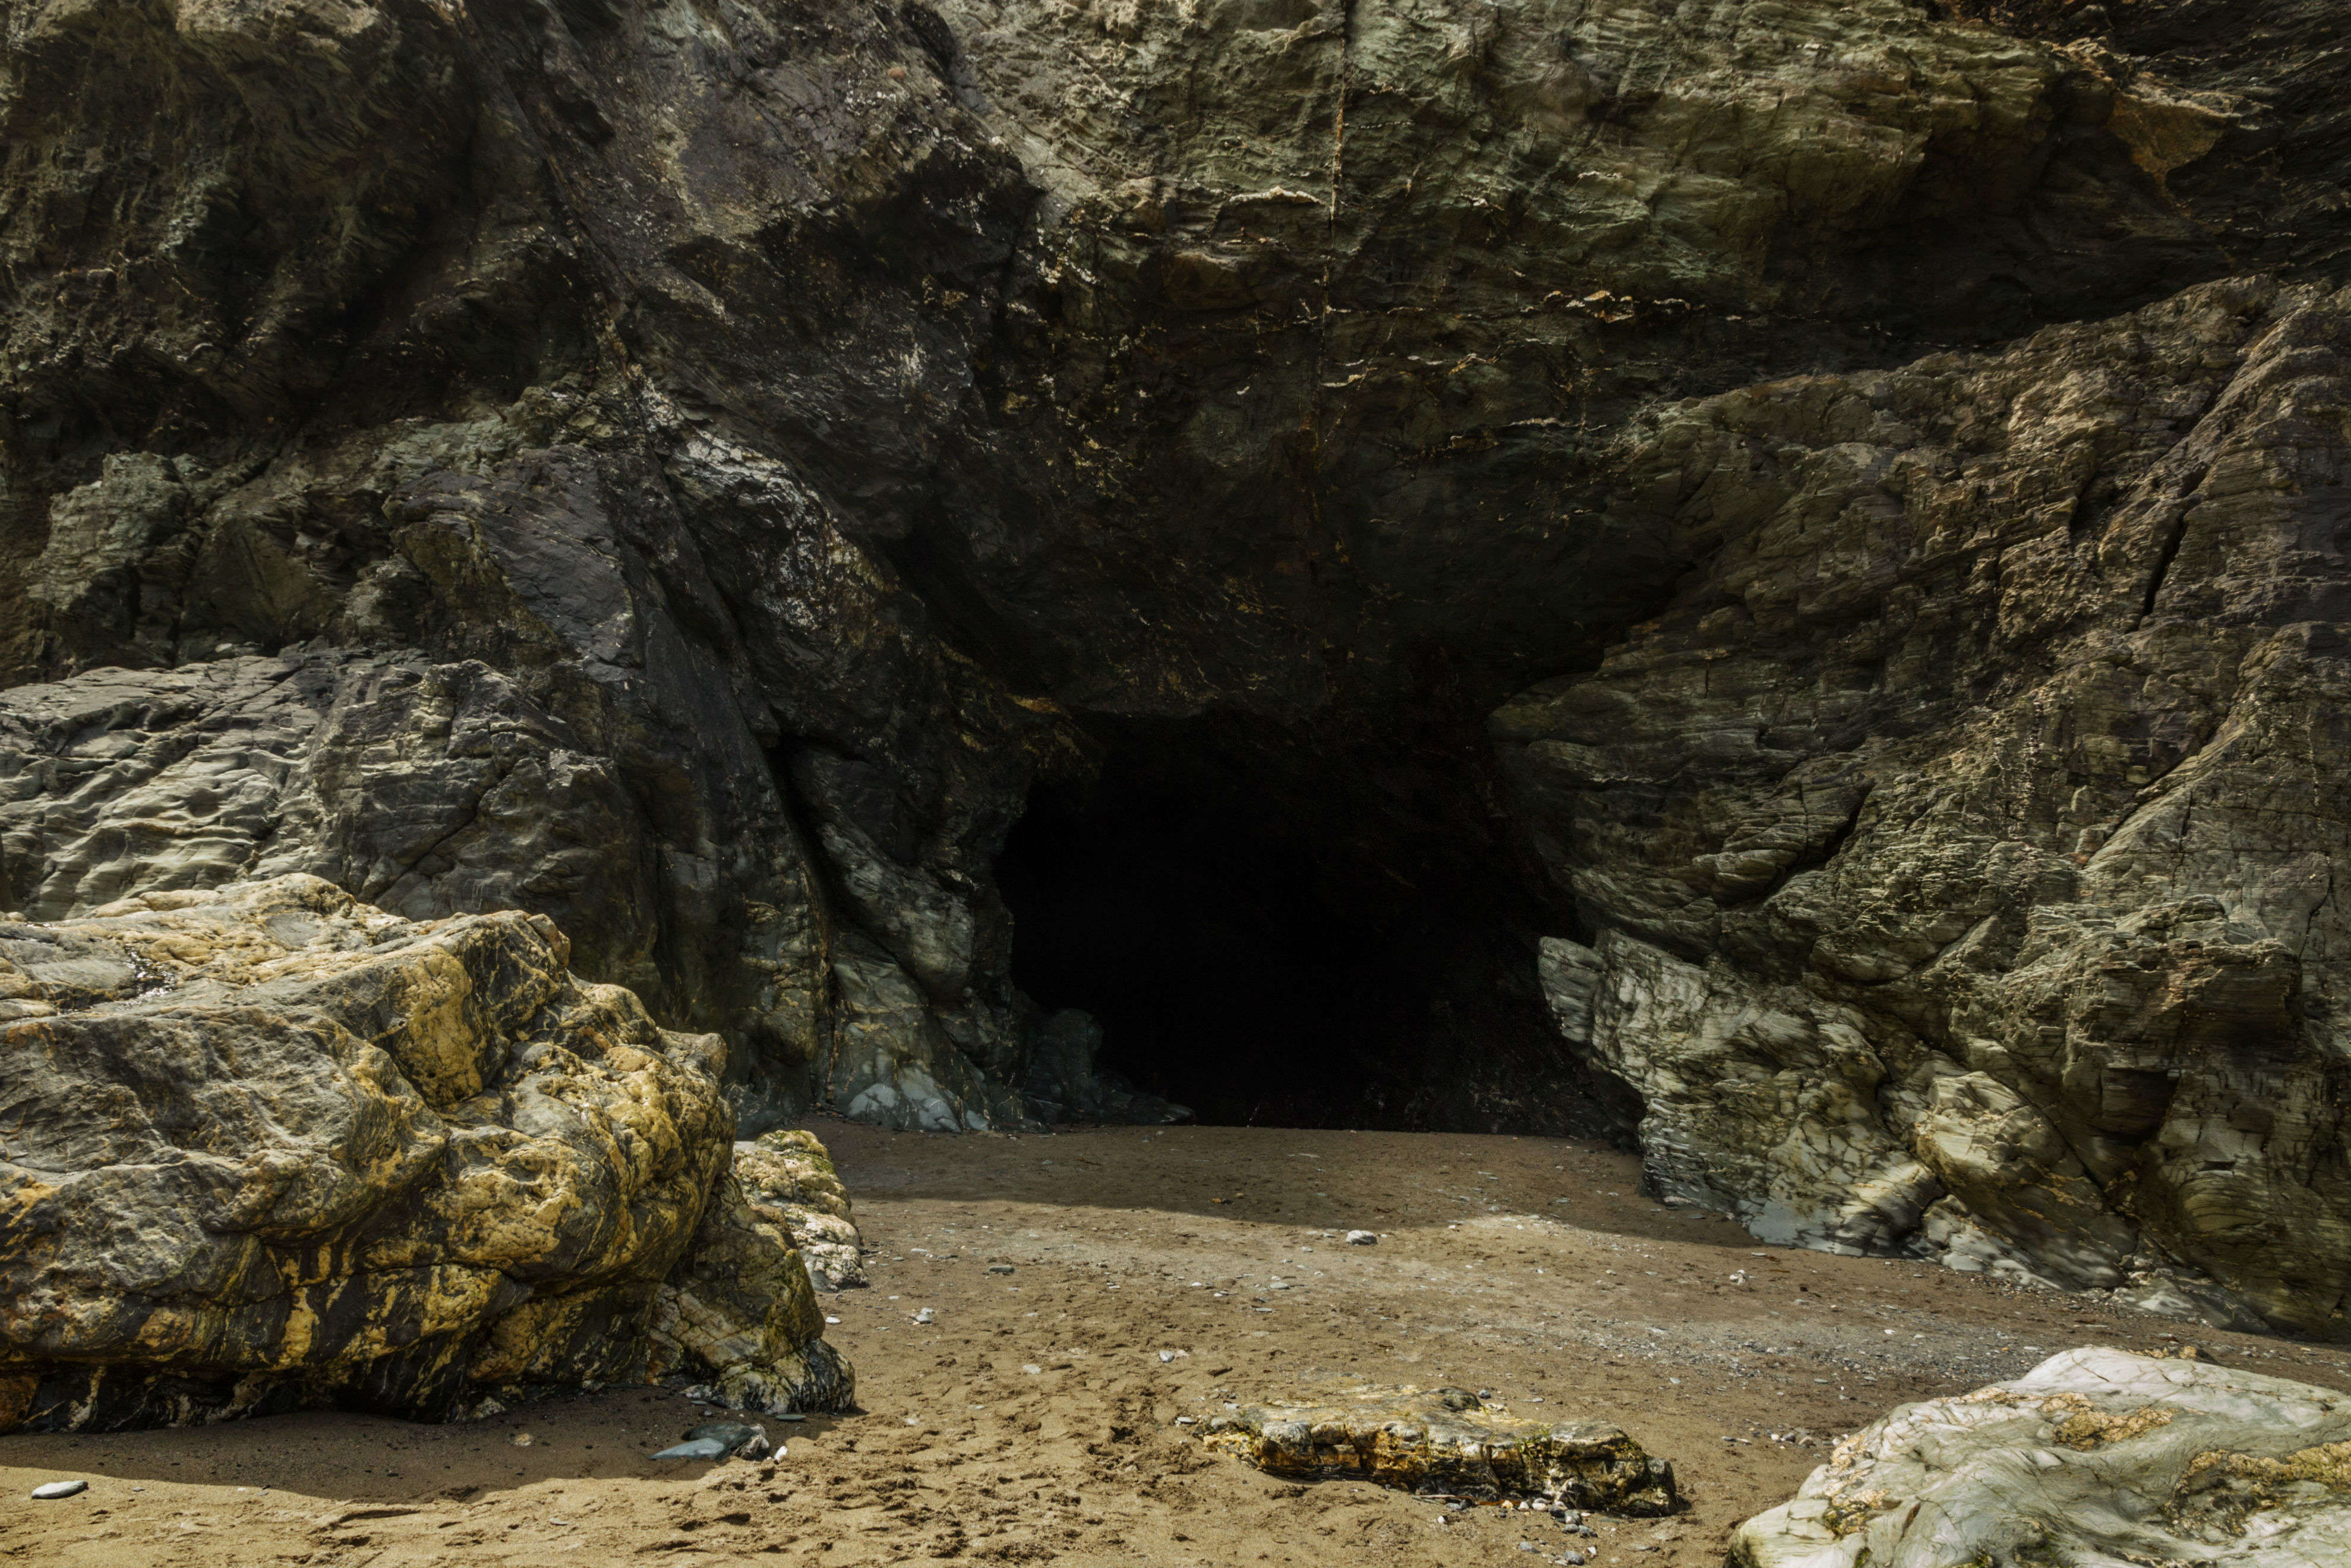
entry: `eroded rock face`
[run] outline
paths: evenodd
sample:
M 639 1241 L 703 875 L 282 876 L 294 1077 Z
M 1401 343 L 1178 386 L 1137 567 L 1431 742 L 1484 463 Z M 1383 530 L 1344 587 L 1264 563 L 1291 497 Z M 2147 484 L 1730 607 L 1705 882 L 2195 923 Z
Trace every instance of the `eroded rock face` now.
M 658 1030 L 631 992 L 571 977 L 567 940 L 547 918 L 510 912 L 414 923 L 368 906 L 321 879 L 298 873 L 218 889 L 148 892 L 74 921 L 0 923 L 0 1428 L 104 1429 L 329 1403 L 434 1419 L 493 1390 L 642 1375 L 651 1321 L 671 1319 L 722 1256 L 768 1321 L 758 1345 L 733 1346 L 691 1330 L 670 1335 L 716 1370 L 798 1356 L 809 1398 L 847 1385 L 788 1239 L 747 1232 L 722 1190 L 734 1119 L 720 1089 L 721 1040 Z
M 663 1287 L 651 1327 L 647 1373 L 655 1377 L 683 1375 L 704 1381 L 720 1401 L 736 1408 L 778 1413 L 846 1408 L 854 1403 L 854 1371 L 821 1337 L 824 1315 L 815 1299 L 814 1275 L 777 1214 L 750 1199 L 739 1183 L 722 1179 L 711 1196 L 684 1262 Z
M 543 5 L 192 1 L 147 6 L 18 5 L 0 64 L 0 904 L 69 918 L 131 893 L 303 871 L 413 919 L 513 906 L 556 919 L 590 978 L 633 987 L 664 1023 L 723 1033 L 745 1132 L 820 1102 L 903 1128 L 1011 1125 L 1067 1052 L 1031 1025 L 1085 996 L 1021 998 L 995 862 L 1032 791 L 1182 750 L 1326 876 L 1315 897 L 1391 938 L 1409 1061 L 1366 1061 L 1350 1102 L 1365 1118 L 1592 1131 L 1608 1123 L 1585 1059 L 1637 1090 L 1656 1179 L 1786 1240 L 1929 1252 L 2063 1283 L 2158 1292 L 2330 1333 L 2351 1244 L 2351 1163 L 2339 1140 L 2338 738 L 2346 65 L 2323 0 L 1913 5 L 1896 0 L 1554 0 L 1479 11 L 1387 0 L 1151 5 L 963 0 L 852 13 L 786 0 Z
M 1909 1405 L 1843 1440 L 1792 1501 L 1750 1520 L 1734 1533 L 1730 1557 L 1737 1568 L 1921 1568 L 1960 1562 L 2001 1568 L 2051 1562 L 2199 1562 L 2261 1568 L 2298 1568 L 2344 1560 L 2351 1543 L 2351 1402 L 2335 1391 L 2200 1363 L 2091 1347 L 2056 1355 L 2021 1379 L 1950 1398 Z
M 1546 973 L 1561 1026 L 1643 1092 L 1651 1174 L 1665 1190 L 1736 1213 L 1768 1239 L 1862 1251 L 1908 1249 L 2075 1287 L 2112 1287 L 2173 1259 L 2208 1271 L 2270 1322 L 2335 1333 L 2351 1253 L 2351 1164 L 2342 1139 L 2345 924 L 2327 890 L 2347 872 L 2346 545 L 2347 429 L 2331 413 L 2351 385 L 2351 297 L 2251 281 L 2208 286 L 2109 323 L 2048 329 L 1996 357 L 1947 356 L 1893 371 L 1779 382 L 1664 411 L 1636 455 L 1629 489 L 1702 563 L 1671 605 L 1590 674 L 1548 683 L 1506 706 L 1493 721 L 1544 856 L 1595 939 L 1552 946 Z
M 734 1172 L 747 1204 L 763 1218 L 781 1226 L 803 1260 L 811 1284 L 818 1291 L 830 1292 L 869 1283 L 862 1261 L 862 1238 L 855 1223 L 851 1198 L 821 1142 L 803 1129 L 776 1129 L 735 1147 Z
M 1478 1497 L 1540 1497 L 1558 1505 L 1637 1516 L 1669 1514 L 1677 1504 L 1671 1465 L 1650 1456 L 1621 1430 L 1604 1424 L 1527 1418 L 1458 1389 L 1366 1388 L 1332 1404 L 1275 1403 L 1245 1407 L 1237 1416 L 1211 1418 L 1207 1441 L 1271 1473 L 1304 1479 L 1358 1479 L 1410 1490 Z

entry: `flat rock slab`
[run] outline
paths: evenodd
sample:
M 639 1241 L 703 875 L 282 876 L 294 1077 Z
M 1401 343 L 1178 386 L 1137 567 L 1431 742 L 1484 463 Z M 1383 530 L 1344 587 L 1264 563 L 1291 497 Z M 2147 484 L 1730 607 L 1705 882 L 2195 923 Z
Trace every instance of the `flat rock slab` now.
M 1792 1501 L 1750 1519 L 1734 1535 L 1731 1561 L 1739 1568 L 2043 1568 L 2045 1564 L 2196 1563 L 2216 1568 L 2330 1568 L 2351 1562 L 2351 1396 L 2327 1389 L 2201 1363 L 2090 1347 L 2054 1355 L 2022 1378 L 1953 1397 L 1908 1405 L 1843 1440 Z
M 1256 1405 L 1209 1422 L 1207 1443 L 1274 1474 L 1308 1479 L 1364 1479 L 1387 1486 L 1473 1496 L 1538 1495 L 1577 1509 L 1643 1516 L 1666 1514 L 1677 1505 L 1671 1464 L 1651 1457 L 1620 1429 L 1603 1423 L 1529 1419 L 1460 1389 L 1368 1388 L 1332 1403 Z

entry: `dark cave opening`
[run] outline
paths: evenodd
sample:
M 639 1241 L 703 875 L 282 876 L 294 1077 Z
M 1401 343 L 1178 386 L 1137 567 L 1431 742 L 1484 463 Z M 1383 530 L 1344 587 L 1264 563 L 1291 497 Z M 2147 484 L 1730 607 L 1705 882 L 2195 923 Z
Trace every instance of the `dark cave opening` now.
M 1258 723 L 1191 719 L 1096 726 L 1107 744 L 1100 774 L 1086 789 L 1039 789 L 998 860 L 998 883 L 1014 916 L 1013 980 L 1045 1009 L 1083 1009 L 1103 1025 L 1102 1064 L 1214 1124 L 1531 1132 L 1625 1137 L 1632 1122 L 1625 1094 L 1580 1065 L 1552 1029 L 1535 977 L 1536 940 L 1563 923 L 1531 893 L 1458 763 L 1369 744 L 1332 753 Z

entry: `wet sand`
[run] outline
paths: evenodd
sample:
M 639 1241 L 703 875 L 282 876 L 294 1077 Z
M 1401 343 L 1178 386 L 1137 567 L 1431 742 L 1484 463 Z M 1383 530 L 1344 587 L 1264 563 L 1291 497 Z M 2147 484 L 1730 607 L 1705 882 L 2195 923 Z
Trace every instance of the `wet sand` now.
M 2154 1351 L 2194 1342 L 2231 1364 L 2351 1390 L 2351 1358 L 2340 1351 L 2209 1331 L 1915 1264 L 1762 1248 L 1726 1221 L 1676 1213 L 1641 1197 L 1632 1157 L 1569 1140 L 1226 1128 L 1103 1129 L 1047 1136 L 900 1134 L 817 1120 L 857 1203 L 874 1284 L 823 1299 L 859 1375 L 862 1414 L 769 1427 L 788 1450 L 773 1462 L 656 1463 L 644 1457 L 704 1415 L 672 1389 L 607 1389 L 455 1427 L 319 1413 L 176 1431 L 0 1438 L 0 1560 L 76 1565 L 402 1564 L 574 1562 L 1232 1565 L 1546 1563 L 1573 1549 L 1599 1563 L 1715 1568 L 1736 1521 L 1790 1495 L 1835 1437 L 1900 1403 L 2015 1375 L 2056 1350 L 2089 1343 Z M 1612 1420 L 1676 1467 L 1688 1508 L 1668 1521 L 1593 1521 L 1593 1537 L 1571 1535 L 1543 1514 L 1444 1505 L 1358 1483 L 1289 1484 L 1205 1451 L 1186 1425 L 1240 1403 L 1338 1389 L 1356 1381 L 1466 1385 L 1520 1411 Z M 63 1502 L 29 1500 L 38 1482 L 80 1476 L 90 1490 Z M 1355 1228 L 1380 1232 L 1376 1247 L 1343 1243 Z

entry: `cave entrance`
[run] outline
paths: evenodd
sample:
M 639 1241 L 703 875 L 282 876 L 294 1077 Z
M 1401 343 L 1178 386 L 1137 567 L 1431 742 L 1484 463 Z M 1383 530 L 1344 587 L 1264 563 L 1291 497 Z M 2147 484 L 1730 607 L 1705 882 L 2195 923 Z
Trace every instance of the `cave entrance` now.
M 1091 726 L 1108 745 L 1099 777 L 1085 789 L 1040 789 L 1009 836 L 997 870 L 1014 919 L 1013 980 L 1045 1009 L 1083 1009 L 1103 1026 L 1102 1064 L 1212 1124 L 1624 1134 L 1625 1106 L 1575 1061 L 1552 1030 L 1534 976 L 1537 936 L 1560 924 L 1531 894 L 1456 756 L 1426 756 L 1374 745 L 1329 750 L 1249 722 L 1194 719 Z

